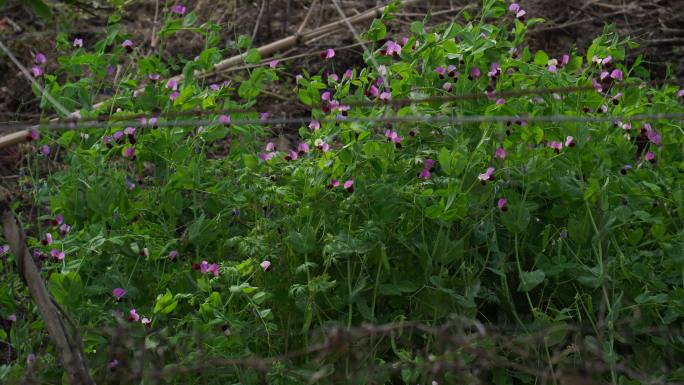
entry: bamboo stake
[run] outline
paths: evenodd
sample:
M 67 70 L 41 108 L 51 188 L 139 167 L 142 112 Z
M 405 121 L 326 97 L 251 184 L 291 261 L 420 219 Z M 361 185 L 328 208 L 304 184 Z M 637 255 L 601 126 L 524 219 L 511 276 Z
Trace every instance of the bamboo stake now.
M 327 24 L 305 33 L 297 33 L 288 37 L 281 39 L 258 48 L 259 53 L 263 57 L 269 56 L 276 52 L 292 47 L 301 42 L 305 42 L 309 40 L 330 32 L 345 28 L 348 23 L 353 24 L 360 23 L 379 16 L 383 13 L 387 6 L 379 6 L 370 9 L 359 14 Z M 195 76 L 201 79 L 215 75 L 236 65 L 242 64 L 247 54 L 244 53 L 239 55 L 228 58 L 214 65 L 212 70 L 196 73 Z M 31 130 L 23 130 L 1 137 L 0 138 L 0 149 L 20 143 L 26 140 L 29 136 Z M 81 116 L 79 111 L 75 111 L 67 116 L 68 119 L 77 119 Z M 410 5 L 418 3 L 423 0 L 406 0 L 401 4 L 406 5 Z M 169 79 L 180 83 L 185 77 L 181 74 Z M 92 106 L 92 110 L 105 106 L 106 100 Z M 60 118 L 55 118 L 50 121 L 56 121 Z
M 56 348 L 58 356 L 70 378 L 70 384 L 79 385 L 95 385 L 95 382 L 90 375 L 84 355 L 80 335 L 75 325 L 71 325 L 74 329 L 71 334 L 64 323 L 69 322 L 69 318 L 49 294 L 41 276 L 25 243 L 23 230 L 10 208 L 7 200 L 3 200 L 0 193 L 0 217 L 5 237 L 9 244 L 11 250 L 17 257 L 18 270 L 23 278 L 40 313 L 50 337 Z

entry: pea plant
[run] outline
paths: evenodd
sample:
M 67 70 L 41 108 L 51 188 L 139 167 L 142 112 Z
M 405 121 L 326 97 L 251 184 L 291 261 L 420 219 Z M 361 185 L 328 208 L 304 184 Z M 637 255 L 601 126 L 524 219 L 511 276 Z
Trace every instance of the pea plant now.
M 204 22 L 180 4 L 167 8 L 156 52 L 122 31 L 117 16 L 111 16 L 106 38 L 93 42 L 64 35 L 57 38 L 58 58 L 37 53 L 32 71 L 46 91 L 69 111 L 80 110 L 81 118 L 106 118 L 103 125 L 78 124 L 75 129 L 31 131 L 37 150 L 28 163 L 31 196 L 41 216 L 29 225 L 29 246 L 55 300 L 67 310 L 80 330 L 92 374 L 100 382 L 114 381 L 133 365 L 181 368 L 205 359 L 279 356 L 315 344 L 314 330 L 414 321 L 436 326 L 459 318 L 504 328 L 523 335 L 551 328 L 562 331 L 529 346 L 527 359 L 486 343 L 484 349 L 502 359 L 533 367 L 581 367 L 585 352 L 568 350 L 562 360 L 550 363 L 549 349 L 566 349 L 569 328 L 586 330 L 584 341 L 611 370 L 599 376 L 616 384 L 646 383 L 618 367 L 640 370 L 664 381 L 682 381 L 684 300 L 684 162 L 682 120 L 662 115 L 683 112 L 684 91 L 673 85 L 654 86 L 641 58 L 625 61 L 633 41 L 616 35 L 609 27 L 587 47 L 554 58 L 526 47 L 525 31 L 543 20 L 530 18 L 521 6 L 498 0 L 484 0 L 479 16 L 462 12 L 458 21 L 430 29 L 417 20 L 406 36 L 392 36 L 387 26 L 400 3 L 393 4 L 360 37 L 367 42 L 363 66 L 340 69 L 334 47 L 320 53 L 321 70 L 311 74 L 288 60 L 262 59 L 246 35 L 227 45 L 218 39 L 219 26 Z M 472 383 L 473 378 L 453 370 L 438 374 L 422 366 L 423 352 L 437 352 L 439 340 L 427 337 L 399 347 L 391 337 L 379 338 L 360 348 L 368 365 L 396 362 L 414 364 L 376 378 L 354 376 L 348 356 L 337 353 L 321 358 L 283 359 L 265 369 L 204 367 L 200 375 L 181 372 L 163 378 L 167 383 L 200 384 L 307 383 L 301 373 L 317 372 L 320 383 L 340 374 L 351 383 Z M 63 375 L 54 352 L 44 345 L 44 327 L 17 275 L 0 283 L 1 316 L 8 321 L 0 341 L 13 341 L 20 359 L 0 368 L 0 378 L 15 379 L 34 366 L 45 383 L 59 383 Z M 212 68 L 230 50 L 244 52 L 247 69 L 231 81 L 209 81 L 199 74 Z M 307 112 L 293 120 L 272 109 L 263 92 L 279 84 L 291 91 Z M 205 49 L 191 60 L 166 57 L 163 50 L 182 31 L 204 37 Z M 477 374 L 490 384 L 534 384 L 536 378 L 509 367 Z M 144 347 L 115 350 L 101 330 L 118 326 L 144 338 Z M 472 352 L 455 349 L 441 354 L 446 361 L 476 364 Z M 292 131 L 290 144 L 275 143 L 273 130 L 277 123 Z M 148 364 L 135 360 L 144 349 L 150 349 Z M 54 108 L 44 96 L 40 103 L 47 115 Z M 673 334 L 637 333 L 662 327 Z M 10 265 L 14 257 L 3 247 L 4 264 Z M 44 164 L 57 161 L 62 166 L 45 169 Z M 161 350 L 162 341 L 178 348 Z M 628 342 L 623 331 L 636 332 Z

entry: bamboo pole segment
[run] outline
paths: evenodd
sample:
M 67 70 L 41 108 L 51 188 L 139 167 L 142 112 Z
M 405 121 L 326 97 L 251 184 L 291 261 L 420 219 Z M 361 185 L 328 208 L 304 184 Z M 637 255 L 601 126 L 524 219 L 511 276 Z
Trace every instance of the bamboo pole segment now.
M 262 57 L 266 57 L 276 52 L 292 47 L 301 42 L 305 42 L 322 35 L 344 28 L 349 24 L 354 24 L 366 21 L 381 16 L 387 6 L 377 6 L 356 15 L 327 24 L 313 30 L 303 33 L 298 33 L 257 48 Z M 204 72 L 199 72 L 194 75 L 200 79 L 212 76 L 232 67 L 243 63 L 247 53 L 244 53 L 239 55 L 228 58 L 220 62 L 215 64 L 211 70 Z M 26 140 L 29 136 L 31 130 L 23 130 L 1 137 L 0 138 L 0 149 L 20 143 Z M 75 111 L 67 116 L 67 119 L 76 119 L 80 118 L 80 111 Z M 401 5 L 410 5 L 418 3 L 424 0 L 404 0 Z M 184 78 L 182 74 L 173 77 L 169 79 L 180 83 Z M 106 100 L 92 106 L 92 110 L 105 106 Z M 56 121 L 60 119 L 53 119 L 50 121 Z
M 2 199 L 2 193 L 0 193 L 0 217 L 5 237 L 10 246 L 10 250 L 17 256 L 18 270 L 28 287 L 32 298 L 37 307 L 51 339 L 55 346 L 59 360 L 61 361 L 70 379 L 70 384 L 79 385 L 95 385 L 95 382 L 90 375 L 83 351 L 80 335 L 73 324 L 71 325 L 74 329 L 71 333 L 65 324 L 70 322 L 68 317 L 50 295 L 47 290 L 41 276 L 25 243 L 23 230 L 14 215 L 9 206 L 8 200 Z

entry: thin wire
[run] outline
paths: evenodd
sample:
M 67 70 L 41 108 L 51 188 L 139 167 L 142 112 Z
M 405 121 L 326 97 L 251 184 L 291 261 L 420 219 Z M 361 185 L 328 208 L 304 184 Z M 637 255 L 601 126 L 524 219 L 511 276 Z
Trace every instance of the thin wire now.
M 571 87 L 564 87 L 524 90 L 502 91 L 490 93 L 480 92 L 458 95 L 442 95 L 419 98 L 400 98 L 381 103 L 374 101 L 351 101 L 341 103 L 351 107 L 376 107 L 380 105 L 386 105 L 399 107 L 410 105 L 425 103 L 488 99 L 509 98 L 525 96 L 536 96 L 587 91 L 594 91 L 593 86 L 573 86 Z M 167 118 L 187 116 L 194 116 L 199 117 L 211 115 L 253 112 L 267 112 L 272 113 L 277 112 L 280 108 L 272 108 L 265 111 L 254 108 L 245 109 L 237 108 L 229 108 L 227 109 L 199 110 L 169 112 L 158 114 L 129 114 L 106 117 L 86 118 L 79 119 L 69 118 L 59 118 L 51 119 L 52 122 L 65 122 L 71 124 L 77 121 L 82 123 L 93 122 L 131 120 L 154 116 L 158 118 Z M 673 85 L 679 85 L 675 83 L 648 82 L 644 83 L 612 85 L 617 90 L 638 89 L 650 84 Z M 0 122 L 0 126 L 10 124 L 41 124 L 40 120 L 17 122 Z M 16 114 L 16 116 L 30 116 L 39 117 L 41 114 Z M 281 107 L 282 103 L 275 106 Z
M 501 123 L 525 121 L 530 122 L 573 122 L 596 123 L 621 121 L 625 122 L 632 121 L 640 121 L 673 120 L 684 119 L 684 112 L 679 113 L 640 114 L 629 116 L 591 116 L 553 115 L 531 116 L 527 115 L 507 116 L 478 115 L 454 117 L 444 116 L 419 115 L 376 117 L 343 117 L 323 119 L 319 122 L 331 124 L 340 123 L 440 123 L 460 125 L 475 123 Z M 112 126 L 110 121 L 86 123 L 50 123 L 37 125 L 25 124 L 7 124 L 0 132 L 12 129 L 18 131 L 36 128 L 53 130 L 93 128 L 108 128 Z M 153 125 L 143 124 L 138 120 L 122 121 L 116 121 L 117 126 L 132 126 L 157 128 L 162 127 L 196 127 L 217 126 L 223 124 L 215 120 L 205 120 L 190 120 L 160 121 Z M 311 122 L 311 118 L 276 118 L 267 120 L 255 119 L 242 119 L 232 120 L 229 125 L 236 126 L 252 125 L 265 126 L 291 124 L 307 124 Z
M 0 47 L 15 65 L 22 73 L 31 84 L 40 90 L 41 94 L 60 112 L 65 115 L 69 115 L 69 111 L 56 100 L 48 93 L 44 89 L 35 79 L 21 63 L 5 45 L 1 40 L 0 42 Z

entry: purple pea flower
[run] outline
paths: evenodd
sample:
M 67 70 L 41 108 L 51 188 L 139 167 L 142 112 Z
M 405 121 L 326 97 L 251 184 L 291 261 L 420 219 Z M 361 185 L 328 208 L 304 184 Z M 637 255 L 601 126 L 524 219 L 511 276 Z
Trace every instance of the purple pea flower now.
M 320 129 L 320 122 L 316 120 L 312 120 L 309 124 L 308 126 L 311 130 L 315 131 Z
M 31 365 L 35 362 L 36 358 L 36 355 L 33 353 L 29 353 L 26 360 L 27 365 Z
M 339 82 L 339 76 L 337 74 L 333 73 L 332 73 L 328 75 L 328 82 Z
M 450 93 L 453 91 L 453 85 L 451 83 L 447 82 L 443 84 L 442 89 L 447 92 Z
M 331 93 L 328 91 L 324 91 L 321 95 L 321 100 L 324 101 L 331 101 Z
M 148 74 L 148 78 L 153 81 L 156 81 L 160 79 L 161 77 L 161 75 L 159 74 Z
M 203 260 L 200 265 L 200 271 L 203 273 L 210 273 L 214 275 L 216 278 L 219 274 L 219 268 L 217 264 L 215 263 L 210 264 L 205 260 Z
M 493 62 L 495 63 L 492 63 L 490 71 L 488 72 L 488 76 L 493 79 L 497 78 L 502 72 L 502 70 L 500 66 L 497 62 Z
M 497 201 L 497 205 L 500 210 L 504 212 L 508 210 L 507 206 L 507 202 L 506 198 L 501 198 Z
M 64 223 L 64 219 L 62 215 L 63 214 L 57 214 L 55 218 L 52 220 L 52 224 L 53 226 L 57 226 L 62 224 Z
M 506 152 L 504 148 L 503 147 L 499 147 L 495 150 L 494 157 L 501 159 L 505 159 L 506 155 Z
M 178 81 L 172 78 L 167 81 L 166 88 L 176 91 L 178 88 Z
M 329 151 L 330 147 L 329 144 L 320 139 L 315 140 L 315 144 L 316 148 L 324 152 L 325 152 Z
M 187 10 L 185 6 L 180 4 L 177 4 L 171 7 L 171 13 L 176 14 L 182 16 L 186 13 L 186 9 Z
M 178 256 L 178 254 L 177 250 L 173 250 L 169 252 L 168 257 L 171 261 L 175 262 Z
M 17 321 L 17 317 L 16 314 L 10 314 L 6 319 L 11 322 L 14 323 L 18 322 Z
M 446 69 L 442 67 L 436 67 L 434 71 L 438 74 L 440 79 L 445 79 L 446 71 Z
M 351 78 L 353 76 L 353 72 L 352 69 L 347 69 L 344 73 L 343 77 L 346 78 Z
M 563 145 L 561 142 L 555 141 L 550 141 L 552 142 L 548 143 L 548 147 L 549 147 L 553 149 L 559 154 L 562 149 Z
M 547 69 L 548 69 L 548 72 L 553 73 L 557 73 L 558 69 L 556 65 L 549 65 Z
M 386 53 L 388 56 L 399 55 L 401 54 L 401 50 L 402 48 L 400 45 L 393 41 L 389 40 L 387 43 Z
M 126 292 L 123 288 L 117 287 L 112 290 L 112 294 L 117 302 L 121 302 L 122 299 L 126 293 Z
M 264 261 L 260 263 L 260 266 L 264 272 L 267 272 L 271 270 L 271 262 L 267 260 L 264 260 Z
M 571 136 L 567 136 L 565 142 L 565 146 L 571 148 L 575 146 L 575 142 L 573 137 Z
M 46 144 L 42 146 L 41 151 L 42 155 L 48 157 L 51 151 L 51 150 L 49 145 Z
M 298 159 L 298 152 L 297 152 L 293 150 L 289 150 L 287 155 L 284 158 L 284 160 L 289 161 L 293 161 Z
M 170 94 L 169 98 L 171 101 L 175 101 L 178 97 L 181 94 L 177 91 L 174 91 L 174 92 Z
M 298 146 L 298 155 L 302 156 L 310 151 L 310 148 L 308 144 L 306 143 L 300 143 Z
M 112 136 L 113 140 L 117 142 L 118 143 L 120 143 L 122 139 L 125 135 L 124 132 L 120 131 L 116 131 Z
M 384 92 L 382 92 L 379 96 L 379 98 L 381 101 L 388 102 L 391 100 L 391 93 L 386 91 Z
M 44 70 L 40 66 L 36 65 L 32 67 L 32 73 L 33 77 L 39 77 L 43 75 L 44 74 Z
M 481 76 L 481 72 L 480 68 L 476 67 L 475 67 L 473 68 L 472 68 L 469 74 L 469 77 L 467 77 L 471 80 L 479 78 Z
M 10 246 L 6 244 L 1 246 L 0 247 L 0 256 L 2 256 L 6 254 L 10 251 Z
M 123 156 L 132 160 L 134 160 L 136 157 L 135 152 L 135 148 L 133 147 L 128 147 L 124 149 Z
M 560 60 L 560 63 L 558 63 L 562 66 L 566 66 L 569 62 L 569 58 L 570 59 L 569 55 L 565 54 L 563 54 Z
M 63 223 L 59 228 L 60 234 L 62 236 L 64 236 L 71 231 L 71 226 L 65 223 Z
M 269 62 L 269 66 L 271 69 L 275 69 L 279 63 L 279 60 L 273 60 Z
M 78 48 L 82 48 L 83 46 L 83 40 L 79 38 L 75 38 L 73 42 L 73 47 Z
M 622 71 L 617 69 L 615 69 L 610 73 L 610 77 L 615 80 L 619 81 L 623 81 L 624 76 Z
M 677 94 L 678 97 L 683 98 L 684 98 L 684 88 L 683 88 L 679 90 Z
M 122 43 L 122 47 L 129 53 L 133 51 L 134 45 L 133 41 L 127 39 Z
M 41 240 L 41 243 L 44 245 L 49 245 L 53 243 L 53 238 L 51 234 L 52 233 L 46 233 L 45 237 Z
M 37 52 L 39 53 L 36 53 L 34 58 L 35 64 L 42 64 L 46 63 L 47 59 L 45 55 L 43 53 Z
M 119 365 L 119 361 L 116 359 L 113 360 L 107 363 L 106 367 L 108 368 L 106 369 L 115 370 Z

